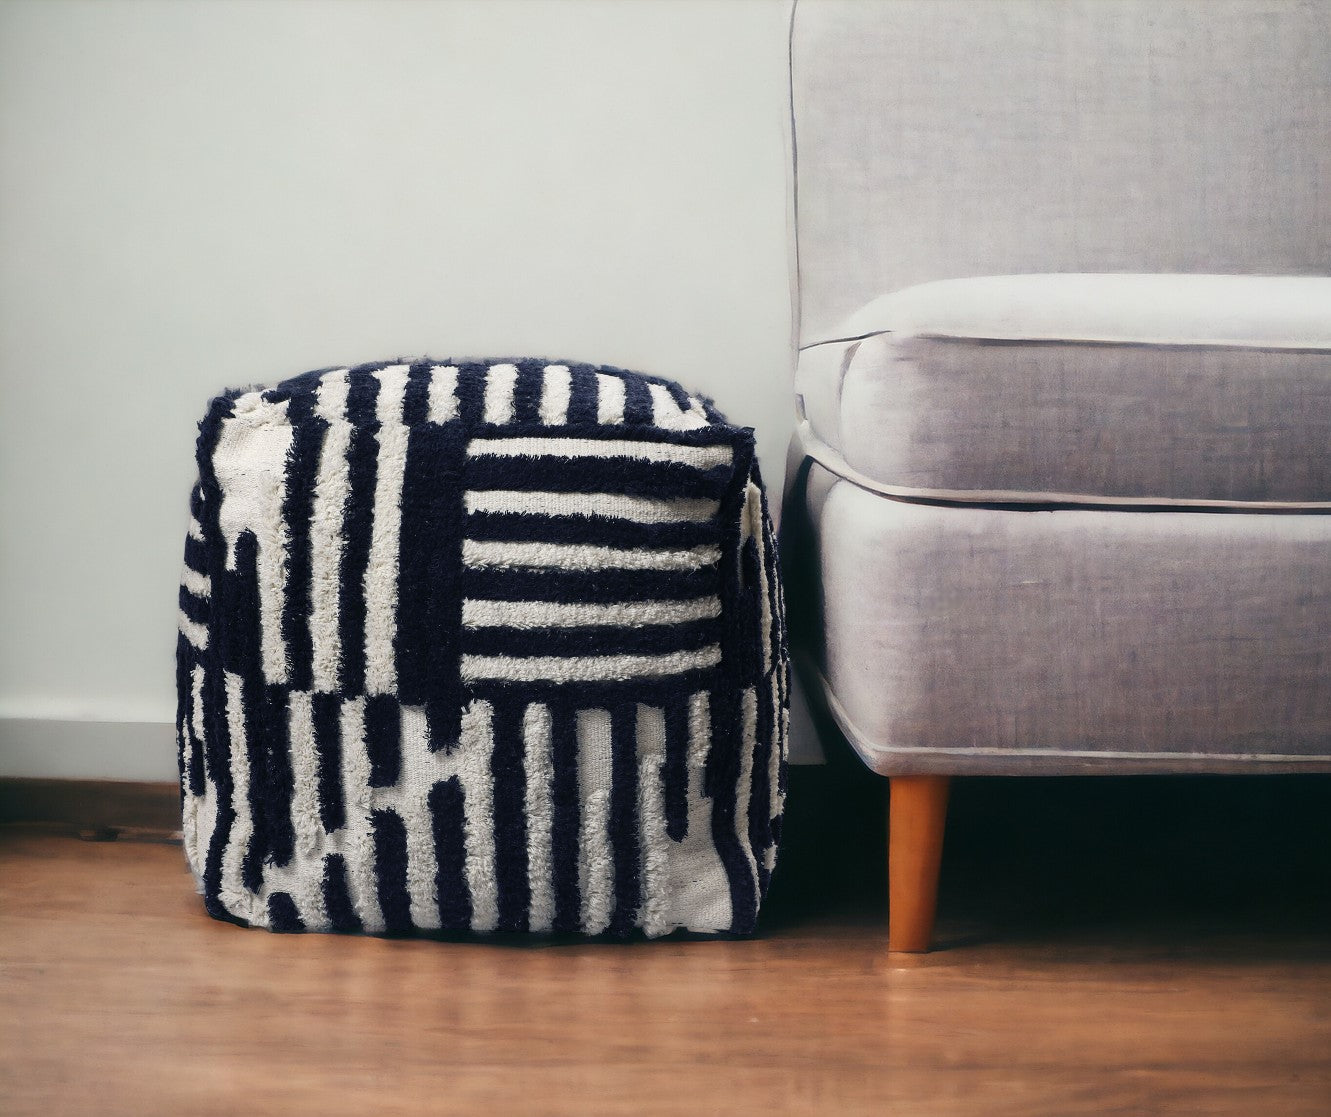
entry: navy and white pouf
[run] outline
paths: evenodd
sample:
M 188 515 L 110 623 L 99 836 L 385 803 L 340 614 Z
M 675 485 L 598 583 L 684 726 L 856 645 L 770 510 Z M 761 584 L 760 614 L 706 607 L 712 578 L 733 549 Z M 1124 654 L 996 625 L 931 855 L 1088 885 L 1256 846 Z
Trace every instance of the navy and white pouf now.
M 267 389 L 230 392 L 213 400 L 201 425 L 180 599 L 177 683 L 184 847 L 213 916 L 280 931 L 518 931 L 602 934 L 751 931 L 774 865 L 784 795 L 788 664 L 775 550 L 750 434 L 673 383 L 611 368 L 522 360 L 387 363 L 312 372 Z

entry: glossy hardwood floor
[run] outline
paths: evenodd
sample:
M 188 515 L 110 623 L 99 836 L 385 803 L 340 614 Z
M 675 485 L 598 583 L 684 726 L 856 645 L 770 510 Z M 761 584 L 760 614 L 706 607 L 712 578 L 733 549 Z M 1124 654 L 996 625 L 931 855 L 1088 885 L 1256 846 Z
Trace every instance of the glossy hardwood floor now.
M 940 951 L 919 957 L 886 955 L 882 781 L 830 770 L 797 778 L 782 868 L 759 939 L 631 944 L 412 941 L 268 935 L 214 922 L 201 910 L 176 845 L 140 840 L 89 842 L 28 824 L 0 827 L 0 1112 L 7 1114 L 984 1114 L 1329 1114 L 1331 1101 L 1331 781 L 955 781 L 940 901 Z

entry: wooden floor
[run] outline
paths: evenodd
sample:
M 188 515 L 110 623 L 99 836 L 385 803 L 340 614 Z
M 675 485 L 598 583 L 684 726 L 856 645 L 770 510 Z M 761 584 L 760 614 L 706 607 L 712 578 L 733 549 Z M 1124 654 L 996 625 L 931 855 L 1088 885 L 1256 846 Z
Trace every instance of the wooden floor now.
M 919 957 L 886 955 L 883 888 L 874 846 L 883 822 L 877 781 L 802 775 L 799 805 L 792 799 L 789 845 L 759 939 L 614 945 L 441 942 L 271 935 L 218 923 L 205 916 L 175 845 L 137 840 L 90 842 L 28 825 L 0 827 L 0 1112 L 7 1114 L 857 1114 L 1331 1114 L 1331 785 L 1324 781 L 960 781 L 954 794 L 941 901 L 942 951 Z

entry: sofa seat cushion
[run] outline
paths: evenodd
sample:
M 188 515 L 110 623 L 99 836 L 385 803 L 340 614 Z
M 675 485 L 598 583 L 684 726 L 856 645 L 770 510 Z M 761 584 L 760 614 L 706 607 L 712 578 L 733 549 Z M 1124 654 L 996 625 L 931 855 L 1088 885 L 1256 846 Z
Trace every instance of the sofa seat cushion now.
M 878 298 L 850 318 L 837 340 L 804 349 L 797 381 L 809 449 L 835 471 L 891 493 L 991 502 L 1056 500 L 1137 503 L 1331 505 L 1331 277 L 1088 274 L 999 276 L 930 282 Z
M 792 579 L 792 609 L 819 611 L 798 643 L 836 719 L 867 765 L 885 776 L 919 773 L 1008 775 L 1155 772 L 1331 772 L 1331 579 L 1327 579 L 1331 516 L 1269 513 L 963 507 L 883 498 L 812 464 L 786 509 L 782 530 L 792 548 L 812 562 L 821 593 L 804 593 Z

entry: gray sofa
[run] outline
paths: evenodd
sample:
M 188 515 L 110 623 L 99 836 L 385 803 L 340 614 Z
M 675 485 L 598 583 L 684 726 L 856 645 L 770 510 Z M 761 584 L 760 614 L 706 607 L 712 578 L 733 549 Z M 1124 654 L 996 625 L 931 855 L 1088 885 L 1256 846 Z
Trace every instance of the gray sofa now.
M 793 577 L 808 583 L 791 597 L 792 633 L 805 678 L 867 765 L 891 780 L 890 939 L 893 950 L 928 949 L 950 776 L 1331 771 L 1331 6 L 1258 0 L 1045 0 L 800 1 L 794 9 L 791 50 L 799 301 L 798 426 L 787 487 L 783 548 Z

